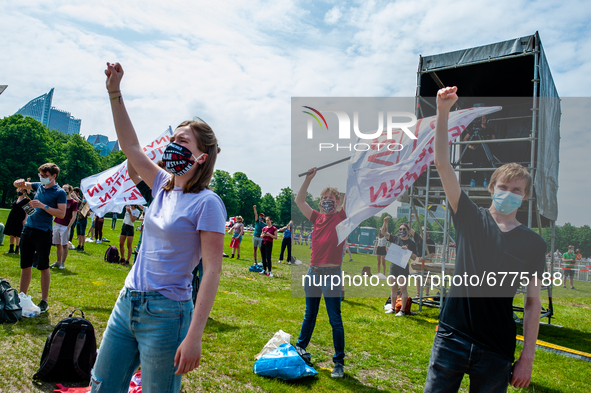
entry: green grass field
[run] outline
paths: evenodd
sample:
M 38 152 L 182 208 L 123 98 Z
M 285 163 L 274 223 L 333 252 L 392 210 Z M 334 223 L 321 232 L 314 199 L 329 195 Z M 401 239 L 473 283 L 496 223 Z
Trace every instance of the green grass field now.
M 375 297 L 352 297 L 350 290 L 341 308 L 346 335 L 346 356 L 345 378 L 338 380 L 330 378 L 333 351 L 331 329 L 322 305 L 309 349 L 319 376 L 293 382 L 284 382 L 257 376 L 252 373 L 255 356 L 276 331 L 281 329 L 292 335 L 292 345 L 296 342 L 304 312 L 304 298 L 292 296 L 292 286 L 292 266 L 277 263 L 281 241 L 275 241 L 273 252 L 274 279 L 247 271 L 253 261 L 251 236 L 246 235 L 242 243 L 241 260 L 225 259 L 219 291 L 204 334 L 201 366 L 183 378 L 182 392 L 305 392 L 422 392 L 438 314 L 438 309 L 424 307 L 421 314 L 400 318 L 384 314 L 383 305 L 390 289 L 377 287 Z M 104 253 L 109 244 L 116 244 L 122 220 L 118 220 L 117 230 L 111 231 L 110 219 L 106 219 L 104 235 L 111 243 L 86 243 L 86 253 L 70 251 L 65 270 L 53 270 L 48 313 L 32 319 L 23 319 L 15 324 L 0 324 L 0 392 L 52 392 L 54 384 L 32 382 L 32 376 L 37 369 L 45 340 L 57 322 L 75 308 L 82 308 L 95 327 L 99 344 L 112 308 L 130 267 L 103 262 Z M 555 290 L 553 323 L 562 327 L 541 325 L 539 339 L 591 354 L 591 284 L 577 282 L 578 293 L 588 297 L 569 297 L 559 296 L 573 293 L 561 288 Z M 524 392 L 590 392 L 591 368 L 590 363 L 539 350 L 536 354 L 532 383 Z M 6 255 L 9 241 L 7 237 L 0 249 L 0 276 L 9 280 L 13 287 L 18 287 L 20 269 L 18 256 Z M 364 265 L 376 271 L 375 257 L 363 254 L 353 254 L 354 262 L 345 262 L 344 269 L 348 274 L 360 274 Z M 40 274 L 35 269 L 29 293 L 36 303 L 40 300 Z M 304 261 L 309 260 L 309 247 L 294 246 L 294 255 Z M 0 209 L 0 222 L 6 222 L 8 210 Z M 230 236 L 226 235 L 226 253 L 230 254 Z M 468 391 L 469 381 L 465 377 L 461 391 Z M 542 304 L 547 306 L 547 298 L 542 297 Z M 522 347 L 518 344 L 516 352 L 517 357 Z M 524 302 L 518 296 L 514 303 Z M 414 288 L 408 291 L 414 296 Z

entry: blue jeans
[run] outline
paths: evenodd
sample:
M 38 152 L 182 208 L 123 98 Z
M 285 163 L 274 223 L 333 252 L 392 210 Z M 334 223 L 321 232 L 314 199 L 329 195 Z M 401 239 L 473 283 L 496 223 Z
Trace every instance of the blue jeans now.
M 174 358 L 178 347 L 186 335 L 192 318 L 193 306 L 191 300 L 179 302 L 169 299 L 157 292 L 142 292 L 123 288 L 110 316 L 99 350 L 96 363 L 92 371 L 91 392 L 127 393 L 132 375 L 141 363 L 142 369 L 142 390 L 147 393 L 153 392 L 164 393 L 181 391 L 181 375 L 175 375 Z
M 335 353 L 333 357 L 333 363 L 344 365 L 345 349 L 345 340 L 344 329 L 341 317 L 341 299 L 342 291 L 340 286 L 331 289 L 331 279 L 324 280 L 322 276 L 331 275 L 341 275 L 341 268 L 339 267 L 322 268 L 310 267 L 306 276 L 304 284 L 306 306 L 304 318 L 301 328 L 301 332 L 296 345 L 304 349 L 308 346 L 314 330 L 320 303 L 321 297 L 324 296 L 329 321 L 332 327 L 333 343 L 335 349 Z M 314 285 L 314 283 L 319 284 L 324 285 Z M 308 275 L 311 279 L 308 281 Z
M 478 347 L 452 331 L 440 332 L 436 333 L 430 359 L 426 384 L 424 389 L 424 393 L 442 392 L 457 392 L 464 374 L 468 374 L 470 378 L 470 392 L 506 392 L 512 373 L 512 365 L 510 361 L 495 352 Z

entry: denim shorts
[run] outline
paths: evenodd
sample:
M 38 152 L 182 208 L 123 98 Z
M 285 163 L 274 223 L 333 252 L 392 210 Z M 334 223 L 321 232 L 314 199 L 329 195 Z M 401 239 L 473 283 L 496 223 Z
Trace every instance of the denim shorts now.
M 162 393 L 179 392 L 181 387 L 181 375 L 175 375 L 174 358 L 178 347 L 186 336 L 193 313 L 193 304 L 191 300 L 181 301 L 174 301 L 156 292 L 144 292 L 123 288 L 110 316 L 99 350 L 97 360 L 92 372 L 91 385 L 93 393 L 106 392 L 110 393 L 127 392 L 132 375 L 141 363 L 142 370 L 142 386 L 144 392 L 157 392 Z

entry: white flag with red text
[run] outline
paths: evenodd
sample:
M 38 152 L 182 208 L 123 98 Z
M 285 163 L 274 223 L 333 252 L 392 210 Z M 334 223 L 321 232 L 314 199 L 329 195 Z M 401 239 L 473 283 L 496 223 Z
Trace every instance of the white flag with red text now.
M 91 209 L 101 217 L 110 212 L 121 212 L 124 206 L 134 204 L 141 205 L 147 203 L 129 177 L 127 171 L 127 159 L 124 162 L 118 165 L 100 173 L 86 178 L 81 181 L 81 189 Z M 171 126 L 143 149 L 147 156 L 154 162 L 158 161 L 162 156 L 164 150 L 169 143 L 172 131 Z
M 400 129 L 392 131 L 392 139 L 388 140 L 386 131 L 379 137 L 373 140 L 371 147 L 365 151 L 356 151 L 349 161 L 347 184 L 346 205 L 347 218 L 336 227 L 339 244 L 363 221 L 379 212 L 400 197 L 428 167 L 434 161 L 434 154 L 433 145 L 435 133 L 436 116 L 418 119 L 414 132 L 417 139 L 413 139 Z M 502 107 L 479 107 L 450 112 L 448 123 L 449 144 L 455 140 L 474 119 L 500 110 Z M 357 143 L 363 142 L 360 138 Z

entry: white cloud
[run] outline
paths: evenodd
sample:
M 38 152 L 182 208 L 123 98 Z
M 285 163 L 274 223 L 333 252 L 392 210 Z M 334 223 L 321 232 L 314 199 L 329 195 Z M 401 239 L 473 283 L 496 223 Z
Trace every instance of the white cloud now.
M 332 25 L 336 24 L 341 18 L 342 14 L 338 6 L 334 6 L 333 8 L 328 11 L 325 15 L 324 20 L 327 24 Z
M 428 55 L 491 43 L 531 34 L 539 30 L 559 93 L 564 96 L 589 94 L 591 82 L 586 77 L 591 71 L 590 9 L 583 0 L 559 4 L 549 1 L 531 3 L 524 0 L 471 1 L 459 0 L 452 4 L 432 0 L 419 3 L 411 1 L 318 2 L 312 9 L 309 2 L 290 0 L 272 2 L 237 0 L 224 2 L 172 1 L 166 4 L 156 0 L 123 2 L 114 9 L 110 2 L 98 1 L 91 4 L 72 0 L 52 1 L 51 0 L 1 3 L 0 59 L 3 69 L 1 83 L 10 85 L 0 97 L 0 116 L 10 115 L 27 102 L 55 87 L 54 105 L 82 119 L 82 134 L 101 133 L 115 138 L 104 82 L 103 68 L 106 61 L 120 61 L 127 72 L 121 88 L 141 141 L 148 142 L 168 126 L 197 115 L 207 120 L 217 132 L 222 149 L 217 168 L 232 172 L 243 171 L 266 191 L 275 195 L 290 182 L 290 100 L 292 96 L 414 96 L 419 54 Z M 576 222 L 561 208 L 561 218 Z M 569 154 L 564 154 L 562 165 L 567 165 Z M 559 182 L 570 183 L 569 174 Z

